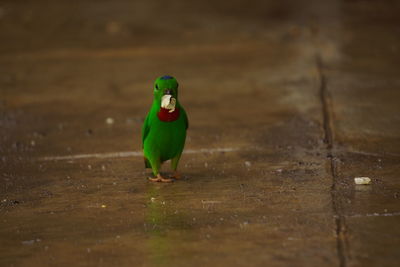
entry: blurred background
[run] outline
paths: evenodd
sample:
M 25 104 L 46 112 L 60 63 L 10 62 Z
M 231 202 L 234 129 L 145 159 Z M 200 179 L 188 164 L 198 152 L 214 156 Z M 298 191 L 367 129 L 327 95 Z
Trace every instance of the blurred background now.
M 59 1 L 0 0 L 0 170 L 1 179 L 0 266 L 132 265 L 203 266 L 207 264 L 222 266 L 294 266 L 398 266 L 400 187 L 398 177 L 400 162 L 400 69 L 400 2 L 395 0 L 375 1 L 360 0 L 284 1 L 152 1 L 106 0 Z M 147 183 L 142 161 L 140 127 L 151 105 L 153 81 L 165 73 L 176 77 L 180 85 L 179 100 L 188 113 L 190 123 L 185 154 L 180 165 L 185 179 L 167 187 Z M 354 187 L 353 178 L 357 176 L 371 176 L 373 184 L 365 187 Z

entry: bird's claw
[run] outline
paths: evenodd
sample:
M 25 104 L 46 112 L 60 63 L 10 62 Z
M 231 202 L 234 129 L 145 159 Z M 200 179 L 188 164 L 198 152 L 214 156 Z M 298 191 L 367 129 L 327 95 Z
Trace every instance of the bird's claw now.
M 157 176 L 158 177 L 153 178 L 149 178 L 149 181 L 153 182 L 157 182 L 170 183 L 174 181 L 171 179 L 162 177 L 159 173 Z

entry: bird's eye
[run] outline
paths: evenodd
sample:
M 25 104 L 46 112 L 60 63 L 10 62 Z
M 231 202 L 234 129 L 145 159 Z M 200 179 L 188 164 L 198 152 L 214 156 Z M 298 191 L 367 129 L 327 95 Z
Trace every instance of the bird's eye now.
M 156 90 L 159 90 L 158 84 L 155 85 Z

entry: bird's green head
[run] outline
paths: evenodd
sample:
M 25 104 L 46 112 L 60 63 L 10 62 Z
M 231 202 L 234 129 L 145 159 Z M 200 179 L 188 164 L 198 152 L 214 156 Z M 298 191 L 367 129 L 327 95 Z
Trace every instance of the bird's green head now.
M 164 75 L 156 79 L 154 85 L 154 94 L 155 98 L 159 98 L 160 100 L 163 95 L 172 95 L 172 97 L 177 98 L 178 96 L 178 84 L 177 80 L 173 77 L 168 75 Z
M 178 84 L 177 80 L 173 77 L 168 75 L 164 75 L 156 79 L 154 85 L 154 100 L 161 104 L 160 105 L 160 106 L 167 109 L 174 110 L 178 97 Z

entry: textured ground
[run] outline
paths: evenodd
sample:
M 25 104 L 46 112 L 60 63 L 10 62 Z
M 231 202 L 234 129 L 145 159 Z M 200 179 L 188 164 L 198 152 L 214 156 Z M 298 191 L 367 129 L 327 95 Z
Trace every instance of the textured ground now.
M 359 266 L 399 266 L 400 262 L 400 77 L 400 5 L 398 1 L 242 1 L 214 1 L 193 3 L 186 1 L 23 1 L 1 0 L 0 8 L 0 266 Z M 155 78 L 164 74 L 174 75 L 180 83 L 180 100 L 187 110 L 190 122 L 186 150 L 179 166 L 185 178 L 172 184 L 149 183 L 141 155 L 140 127 L 152 100 L 152 83 Z M 372 177 L 372 185 L 355 187 L 353 178 L 358 176 Z M 114 124 L 106 124 L 107 118 L 113 118 Z

